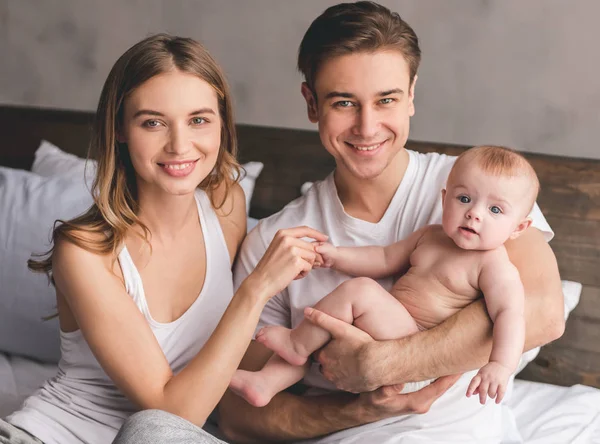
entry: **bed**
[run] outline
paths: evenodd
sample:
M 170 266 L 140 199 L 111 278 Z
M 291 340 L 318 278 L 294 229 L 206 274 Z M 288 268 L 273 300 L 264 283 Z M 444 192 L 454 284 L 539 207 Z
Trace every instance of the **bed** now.
M 600 161 L 533 154 L 526 154 L 540 177 L 541 187 L 538 203 L 556 234 L 551 245 L 557 257 L 562 279 L 582 284 L 564 283 L 566 292 L 573 293 L 572 304 L 577 304 L 568 319 L 565 333 L 560 339 L 543 347 L 537 356 L 518 376 L 513 394 L 507 405 L 514 413 L 512 426 L 519 431 L 520 437 L 507 436 L 506 442 L 600 443 L 600 391 L 593 388 L 600 388 Z M 256 182 L 250 208 L 250 217 L 259 218 L 272 214 L 299 195 L 302 184 L 324 178 L 334 167 L 333 160 L 322 147 L 317 133 L 311 131 L 238 125 L 240 156 L 241 162 L 258 161 L 265 165 Z M 0 166 L 29 171 L 41 140 L 47 140 L 71 153 L 85 158 L 89 139 L 92 114 L 87 112 L 0 106 Z M 36 361 L 13 353 L 0 353 L 0 418 L 16 408 L 22 400 L 56 371 L 56 363 Z M 461 146 L 409 141 L 406 148 L 424 152 L 434 151 L 455 155 L 468 147 Z

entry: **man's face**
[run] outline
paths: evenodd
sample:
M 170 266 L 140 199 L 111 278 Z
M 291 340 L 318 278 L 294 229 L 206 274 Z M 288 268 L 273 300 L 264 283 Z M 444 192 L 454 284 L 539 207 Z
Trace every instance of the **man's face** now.
M 397 155 L 403 150 L 408 137 L 410 117 L 414 115 L 414 83 L 410 85 L 408 64 L 400 52 L 396 50 L 384 50 L 371 53 L 363 52 L 336 57 L 323 63 L 318 72 L 315 80 L 316 102 L 307 86 L 303 84 L 303 94 L 307 100 L 310 120 L 318 124 L 321 140 L 328 152 L 334 156 L 337 166 L 337 173 L 345 178 L 374 179 L 386 172 L 394 174 L 395 161 L 401 158 Z

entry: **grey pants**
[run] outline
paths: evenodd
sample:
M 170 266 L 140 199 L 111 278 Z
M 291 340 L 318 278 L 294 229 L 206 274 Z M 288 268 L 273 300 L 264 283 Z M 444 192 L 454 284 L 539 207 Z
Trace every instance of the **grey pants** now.
M 159 410 L 144 410 L 133 415 L 127 419 L 112 444 L 226 444 L 225 442 L 218 439 L 203 429 L 182 418 L 167 412 Z
M 0 420 L 0 444 L 43 444 L 41 441 L 25 431 L 10 424 L 1 419 Z

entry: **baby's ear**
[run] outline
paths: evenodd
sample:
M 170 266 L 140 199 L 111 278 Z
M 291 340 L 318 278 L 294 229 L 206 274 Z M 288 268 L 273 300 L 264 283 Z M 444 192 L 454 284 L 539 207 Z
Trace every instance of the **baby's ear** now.
M 530 227 L 532 223 L 532 219 L 529 217 L 525 218 L 527 219 L 522 220 L 512 233 L 511 232 L 510 239 L 512 240 L 517 238 L 521 235 Z
M 446 195 L 446 189 L 442 189 L 441 191 L 442 205 L 444 204 Z

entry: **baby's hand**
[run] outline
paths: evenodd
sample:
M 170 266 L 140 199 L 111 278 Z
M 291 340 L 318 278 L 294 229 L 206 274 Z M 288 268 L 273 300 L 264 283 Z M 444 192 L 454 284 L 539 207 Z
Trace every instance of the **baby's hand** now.
M 320 256 L 320 260 L 315 261 L 313 267 L 315 268 L 319 267 L 324 268 L 329 268 L 333 267 L 335 261 L 334 259 L 337 252 L 337 248 L 330 243 L 324 242 L 315 242 L 314 245 L 315 251 Z
M 474 394 L 479 394 L 481 404 L 485 404 L 487 396 L 493 399 L 495 398 L 497 404 L 501 402 L 505 394 L 508 380 L 512 372 L 510 369 L 497 362 L 490 362 L 481 368 L 477 374 L 472 380 L 465 395 L 469 397 Z

